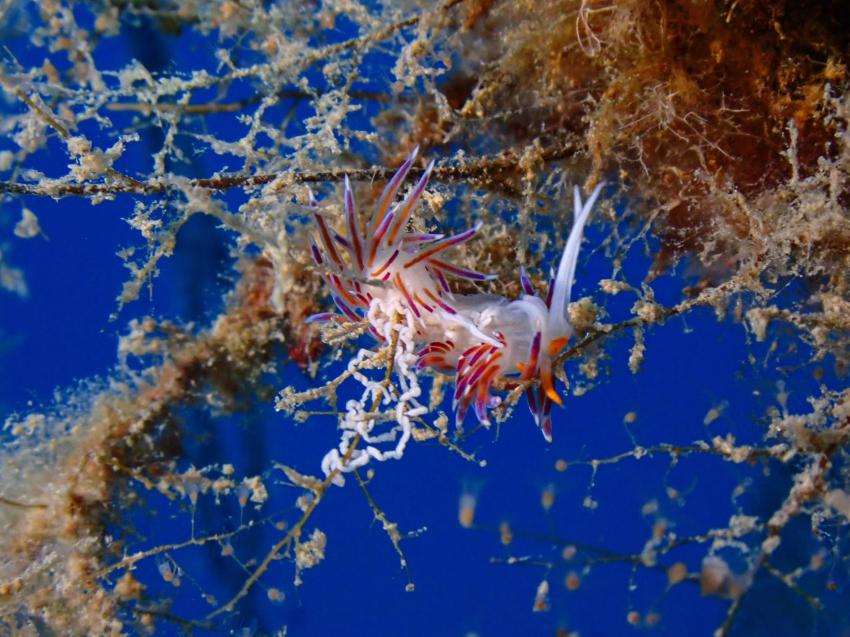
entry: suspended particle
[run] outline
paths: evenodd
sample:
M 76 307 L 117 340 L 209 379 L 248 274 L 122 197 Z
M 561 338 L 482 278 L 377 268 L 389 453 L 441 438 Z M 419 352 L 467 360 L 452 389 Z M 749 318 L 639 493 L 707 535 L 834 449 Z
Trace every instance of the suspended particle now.
M 544 579 L 540 583 L 537 588 L 533 606 L 533 612 L 545 612 L 549 610 L 549 586 L 548 581 Z
M 776 384 L 777 388 L 776 399 L 780 406 L 783 413 L 787 413 L 787 404 L 789 393 L 786 389 L 786 385 L 784 380 L 778 380 Z
M 176 587 L 180 587 L 179 569 L 175 564 L 168 559 L 164 558 L 160 558 L 157 562 L 157 567 L 162 579 L 166 582 L 171 584 Z
M 711 424 L 721 416 L 723 412 L 728 406 L 728 401 L 723 401 L 717 405 L 710 408 L 704 417 L 703 424 L 707 426 Z
M 155 618 L 153 614 L 149 613 L 143 613 L 140 617 L 140 622 L 143 627 L 148 634 L 153 634 L 155 631 Z
M 564 547 L 562 554 L 562 558 L 566 561 L 570 561 L 576 556 L 577 550 L 576 546 L 571 544 Z
M 554 504 L 556 494 L 554 485 L 550 483 L 546 485 L 543 489 L 541 493 L 541 506 L 543 510 L 548 512 Z
M 700 575 L 700 591 L 703 596 L 718 596 L 723 597 L 728 595 L 732 585 L 733 577 L 730 569 L 727 563 L 721 557 L 709 555 L 703 559 Z
M 668 581 L 668 585 L 672 587 L 685 579 L 688 574 L 687 566 L 682 562 L 677 562 L 670 567 L 667 572 Z
M 184 488 L 185 492 L 189 499 L 192 507 L 194 507 L 197 505 L 197 501 L 200 490 L 200 485 L 193 479 L 187 479 L 184 484 Z
M 648 516 L 653 514 L 657 512 L 659 507 L 657 500 L 651 499 L 642 505 L 641 510 L 641 514 L 644 516 Z
M 243 508 L 247 505 L 250 494 L 250 490 L 246 484 L 242 483 L 237 487 L 236 492 L 240 508 Z
M 647 614 L 645 618 L 645 624 L 650 627 L 654 627 L 658 625 L 661 620 L 661 616 L 659 613 L 652 611 Z
M 126 571 L 117 581 L 114 588 L 116 595 L 123 601 L 127 601 L 139 598 L 144 590 L 145 586 L 134 577 L 131 571 Z
M 463 492 L 459 498 L 458 509 L 458 521 L 461 527 L 466 528 L 471 528 L 474 524 L 477 502 L 477 498 L 473 493 L 467 492 Z
M 315 496 L 311 493 L 305 493 L 298 497 L 295 504 L 297 508 L 303 512 L 305 512 L 309 509 L 313 502 Z
M 809 570 L 816 571 L 822 568 L 827 554 L 825 550 L 821 549 L 821 550 L 812 555 L 809 562 Z
M 513 540 L 513 533 L 509 523 L 507 522 L 502 522 L 499 527 L 500 536 L 500 540 L 502 544 L 506 546 L 511 544 Z
M 255 637 L 257 630 L 257 626 L 258 622 L 255 616 L 248 624 L 240 627 L 236 629 L 231 631 L 232 637 Z
M 21 218 L 15 226 L 13 231 L 16 237 L 27 239 L 35 237 L 42 233 L 37 216 L 29 209 L 23 207 Z

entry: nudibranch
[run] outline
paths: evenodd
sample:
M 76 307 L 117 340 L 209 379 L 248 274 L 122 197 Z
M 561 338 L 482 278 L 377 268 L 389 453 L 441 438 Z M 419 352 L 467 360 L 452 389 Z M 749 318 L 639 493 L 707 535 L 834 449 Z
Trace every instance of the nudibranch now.
M 311 321 L 368 322 L 373 336 L 384 339 L 377 327 L 399 313 L 411 323 L 418 351 L 416 366 L 455 375 L 453 406 L 458 426 L 471 406 L 478 420 L 487 425 L 488 411 L 500 404 L 501 398 L 493 394 L 493 384 L 500 376 L 527 383 L 526 396 L 530 410 L 547 441 L 551 441 L 551 410 L 553 403 L 564 404 L 554 385 L 553 366 L 575 332 L 567 315 L 583 229 L 603 184 L 598 185 L 584 203 L 577 186 L 574 190 L 574 220 L 556 272 L 551 270 L 546 297 L 538 295 L 523 268 L 520 274 L 523 296 L 514 301 L 492 294 L 453 294 L 447 276 L 481 282 L 493 277 L 453 264 L 444 258 L 447 250 L 474 238 L 481 224 L 451 236 L 407 231 L 408 221 L 425 189 L 435 164 L 432 160 L 415 186 L 401 202 L 393 202 L 417 155 L 416 148 L 385 186 L 364 228 L 359 221 L 348 177 L 344 189 L 344 229 L 339 233 L 329 225 L 311 195 L 310 201 L 318 232 L 318 241 L 311 241 L 312 256 L 329 288 L 338 313 L 324 313 L 311 316 Z

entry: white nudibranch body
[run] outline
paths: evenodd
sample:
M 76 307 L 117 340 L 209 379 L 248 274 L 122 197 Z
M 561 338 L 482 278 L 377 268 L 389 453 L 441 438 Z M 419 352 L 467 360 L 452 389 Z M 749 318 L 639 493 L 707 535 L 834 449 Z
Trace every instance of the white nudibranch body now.
M 352 192 L 346 177 L 344 200 L 345 229 L 341 234 L 330 227 L 311 198 L 319 239 L 311 245 L 313 258 L 327 284 L 339 313 L 322 313 L 311 318 L 318 321 L 367 321 L 375 338 L 386 341 L 393 317 L 399 314 L 407 321 L 404 337 L 408 345 L 396 359 L 407 371 L 408 385 L 413 385 L 408 367 L 429 368 L 456 375 L 453 402 L 458 425 L 471 406 L 480 422 L 487 422 L 488 411 L 499 404 L 501 399 L 492 392 L 493 381 L 502 376 L 519 382 L 529 381 L 526 395 L 529 407 L 546 440 L 551 440 L 551 404 L 563 402 L 555 389 L 553 365 L 575 332 L 566 315 L 584 226 L 603 185 L 598 185 L 584 203 L 577 186 L 574 190 L 574 222 L 556 271 L 551 272 L 546 298 L 537 295 L 524 269 L 519 276 L 524 294 L 517 301 L 490 294 L 459 295 L 451 292 L 447 276 L 479 281 L 493 277 L 454 265 L 443 258 L 445 250 L 474 238 L 481 225 L 451 236 L 406 232 L 407 222 L 425 188 L 435 163 L 431 162 L 416 185 L 402 202 L 392 203 L 417 154 L 415 149 L 386 185 L 364 229 L 358 221 Z

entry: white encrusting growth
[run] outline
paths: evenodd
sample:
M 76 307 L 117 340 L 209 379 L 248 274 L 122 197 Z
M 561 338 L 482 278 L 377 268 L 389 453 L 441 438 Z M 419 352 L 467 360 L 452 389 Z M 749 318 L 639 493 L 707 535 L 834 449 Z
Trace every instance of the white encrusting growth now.
M 397 397 L 380 381 L 371 379 L 358 370 L 364 359 L 379 356 L 377 352 L 361 349 L 355 358 L 349 362 L 348 369 L 354 378 L 363 385 L 364 389 L 359 400 L 349 400 L 339 426 L 342 431 L 339 447 L 329 451 L 322 460 L 321 467 L 326 476 L 335 470 L 339 471 L 333 482 L 340 486 L 344 484 L 343 474 L 363 466 L 373 459 L 379 461 L 401 458 L 412 434 L 411 419 L 426 414 L 429 408 L 417 402 L 422 393 L 415 367 L 417 361 L 416 346 L 413 337 L 415 326 L 410 316 L 405 316 L 401 307 L 389 308 L 376 301 L 370 310 L 374 309 L 373 325 L 388 343 L 393 340 L 393 331 L 397 331 L 397 343 L 394 361 L 397 382 L 402 392 Z M 379 427 L 387 422 L 386 414 L 377 413 L 372 407 L 376 402 L 388 407 L 394 400 L 395 406 L 392 415 L 394 419 L 389 428 Z M 404 315 L 407 321 L 398 323 L 385 319 L 389 315 Z M 351 449 L 353 442 L 359 436 L 361 440 L 357 448 Z M 383 449 L 377 445 L 390 445 Z

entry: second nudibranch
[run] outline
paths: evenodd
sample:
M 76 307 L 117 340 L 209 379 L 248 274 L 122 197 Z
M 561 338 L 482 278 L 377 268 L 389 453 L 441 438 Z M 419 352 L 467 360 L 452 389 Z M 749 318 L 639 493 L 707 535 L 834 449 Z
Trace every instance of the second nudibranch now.
M 452 236 L 407 232 L 407 223 L 426 186 L 434 166 L 432 160 L 413 189 L 401 202 L 392 203 L 412 165 L 419 149 L 415 149 L 385 187 L 364 227 L 360 224 L 348 178 L 344 190 L 344 229 L 339 233 L 330 226 L 311 197 L 311 206 L 318 229 L 318 242 L 311 243 L 312 256 L 328 286 L 339 313 L 316 314 L 311 320 L 368 321 L 375 338 L 383 339 L 376 325 L 384 323 L 400 312 L 414 325 L 414 341 L 420 346 L 417 366 L 455 374 L 453 406 L 459 425 L 471 406 L 480 422 L 487 423 L 488 411 L 502 402 L 492 391 L 494 380 L 506 376 L 528 384 L 525 394 L 531 411 L 546 440 L 551 441 L 551 404 L 564 404 L 554 385 L 553 366 L 574 333 L 567 315 L 583 229 L 603 184 L 598 185 L 584 203 L 577 186 L 574 190 L 574 222 L 556 271 L 551 271 L 545 299 L 537 294 L 523 269 L 519 277 L 524 294 L 517 301 L 490 294 L 453 294 L 446 277 L 480 281 L 493 277 L 452 264 L 443 257 L 446 250 L 471 239 L 481 229 L 479 225 Z

